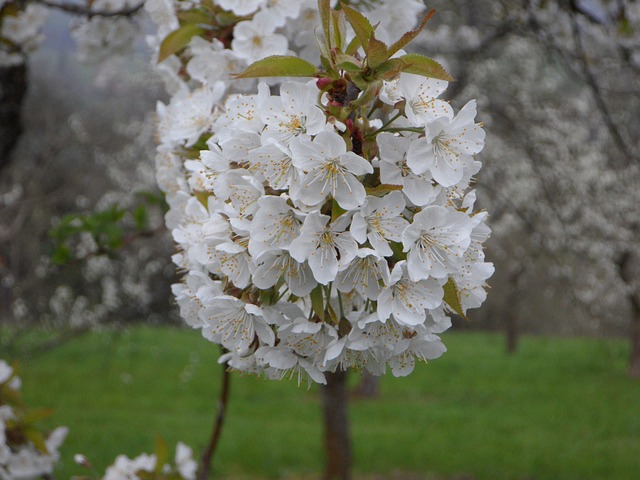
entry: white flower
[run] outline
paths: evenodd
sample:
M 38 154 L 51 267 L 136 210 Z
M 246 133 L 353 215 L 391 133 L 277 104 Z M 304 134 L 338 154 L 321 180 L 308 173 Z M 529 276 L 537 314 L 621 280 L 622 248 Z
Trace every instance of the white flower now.
M 329 195 L 337 201 L 340 206 L 346 210 L 352 210 L 363 204 L 366 196 L 365 188 L 355 176 L 374 172 L 373 168 L 368 161 L 352 152 L 347 152 L 345 142 L 338 134 L 328 131 L 324 131 L 317 134 L 313 141 L 303 137 L 295 140 L 290 145 L 294 166 L 305 172 L 300 182 L 300 189 L 296 192 L 297 198 L 307 205 L 312 206 L 322 203 Z
M 175 462 L 179 475 L 185 480 L 194 480 L 196 477 L 197 463 L 193 458 L 193 452 L 191 448 L 182 442 L 178 442 L 176 446 Z
M 430 334 L 420 336 L 416 336 L 410 340 L 408 348 L 401 353 L 390 358 L 389 362 L 393 375 L 397 377 L 409 375 L 413 371 L 415 364 L 415 359 L 417 358 L 424 361 L 431 360 L 438 358 L 446 351 L 446 348 L 438 336 Z
M 376 36 L 386 42 L 392 42 L 396 40 L 400 32 L 404 32 L 413 29 L 420 14 L 424 9 L 424 3 L 419 0 L 396 0 L 392 1 L 373 2 L 374 8 L 365 14 L 373 25 L 381 23 L 376 31 Z
M 463 178 L 465 162 L 470 161 L 471 156 L 480 152 L 484 145 L 485 132 L 479 125 L 475 124 L 476 108 L 475 101 L 469 101 L 453 119 L 445 118 L 439 118 L 425 127 L 425 137 L 416 141 L 410 150 L 407 159 L 409 167 L 417 174 L 421 174 L 429 170 L 437 182 L 444 187 L 453 186 Z
M 300 189 L 300 182 L 301 172 L 294 167 L 289 149 L 281 145 L 274 141 L 272 141 L 263 146 L 252 150 L 249 154 L 248 159 L 251 165 L 249 171 L 265 179 L 271 187 L 277 190 L 284 190 L 289 188 L 293 191 Z
M 235 14 L 239 16 L 244 16 L 256 12 L 265 2 L 265 0 L 217 0 L 216 3 L 221 7 L 226 10 L 231 11 Z
M 386 86 L 386 92 L 393 92 L 391 98 L 387 97 L 381 97 L 388 103 L 393 104 L 402 99 L 406 99 L 405 109 L 405 113 L 410 124 L 414 126 L 422 126 L 441 117 L 449 118 L 453 118 L 453 108 L 446 102 L 436 98 L 445 91 L 447 86 L 447 81 L 434 79 L 412 74 L 402 73 L 399 78 L 395 81 L 395 85 Z
M 274 333 L 264 319 L 262 311 L 259 307 L 244 302 L 234 297 L 226 295 L 214 299 L 202 312 L 201 316 L 205 324 L 202 328 L 202 335 L 211 341 L 222 345 L 229 350 L 241 352 L 246 350 L 257 338 L 264 343 L 272 346 L 275 341 Z
M 224 45 L 218 40 L 212 41 L 208 41 L 198 36 L 194 36 L 189 45 L 192 56 L 186 66 L 187 72 L 191 78 L 200 82 L 205 85 L 211 85 L 218 81 L 228 82 L 229 71 L 226 65 L 233 61 L 236 57 L 231 51 L 224 49 Z
M 485 289 L 486 285 L 486 280 L 493 275 L 495 269 L 492 263 L 484 262 L 474 262 L 469 264 L 465 264 L 461 269 L 460 274 L 454 276 L 455 282 L 460 294 L 460 298 L 463 310 L 465 312 L 470 308 L 477 308 L 485 301 L 487 293 Z
M 339 272 L 335 283 L 338 290 L 342 292 L 347 292 L 355 291 L 362 296 L 372 300 L 376 300 L 382 288 L 386 286 L 389 280 L 389 273 L 388 264 L 380 254 L 374 250 L 365 248 L 357 251 L 356 257 L 345 270 Z
M 300 135 L 307 135 L 314 136 L 326 128 L 326 119 L 324 114 L 317 104 L 318 90 L 313 81 L 306 84 L 296 82 L 284 82 L 280 88 L 280 96 L 272 96 L 265 101 L 260 111 L 260 118 L 266 125 L 263 134 L 263 144 L 267 139 L 272 138 L 282 145 L 288 146 L 291 139 Z
M 413 223 L 405 229 L 402 235 L 402 240 L 405 252 L 409 252 L 407 256 L 407 262 L 409 277 L 414 281 L 425 279 L 430 277 L 445 278 L 452 273 L 457 271 L 463 260 L 463 255 L 471 243 L 471 232 L 474 226 L 474 221 L 464 213 L 438 206 L 429 206 L 414 216 Z
M 117 456 L 114 464 L 107 468 L 105 475 L 102 480 L 139 480 L 139 478 L 136 474 L 137 471 L 142 470 L 148 472 L 152 472 L 155 468 L 157 460 L 155 455 L 142 454 L 134 459 L 130 459 L 124 455 Z
M 427 174 L 418 174 L 411 169 L 407 160 L 407 151 L 417 139 L 416 137 L 402 137 L 387 133 L 382 133 L 377 136 L 377 142 L 379 147 L 380 167 L 380 179 L 382 183 L 403 186 L 402 191 L 413 204 L 420 206 L 424 206 L 434 201 L 440 191 L 440 187 L 434 185 L 431 176 Z
M 300 262 L 308 261 L 316 280 L 324 285 L 334 280 L 339 270 L 344 269 L 356 255 L 357 249 L 357 244 L 349 232 L 344 231 L 348 220 L 343 216 L 334 223 L 330 223 L 330 218 L 315 211 L 307 216 L 302 227 L 300 236 L 293 241 L 290 246 L 290 252 L 292 257 Z
M 236 287 L 243 288 L 248 286 L 250 282 L 253 266 L 251 259 L 247 251 L 248 238 L 238 235 L 234 235 L 234 238 L 220 243 L 215 246 L 215 251 L 212 255 L 212 259 L 215 261 L 216 265 L 210 265 L 209 268 L 214 273 L 221 273 L 227 276 Z
M 309 294 L 317 284 L 310 267 L 306 262 L 301 263 L 292 257 L 288 251 L 284 250 L 273 250 L 262 253 L 255 261 L 255 266 L 253 274 L 253 282 L 255 286 L 261 289 L 267 289 L 275 285 L 282 278 L 292 294 L 301 297 Z
M 250 238 L 248 249 L 252 256 L 256 257 L 268 250 L 276 248 L 288 248 L 292 241 L 298 236 L 302 222 L 300 213 L 287 204 L 285 197 L 265 196 L 258 201 L 258 208 L 251 223 Z
M 243 169 L 235 169 L 226 172 L 217 177 L 214 187 L 214 191 L 218 198 L 230 201 L 232 206 L 238 213 L 240 217 L 244 217 L 253 214 L 258 206 L 257 201 L 264 196 L 264 187 L 251 173 Z
M 151 18 L 158 28 L 158 36 L 165 36 L 179 27 L 179 23 L 174 11 L 173 2 L 170 0 L 147 0 L 144 4 L 144 8 L 149 14 Z
M 270 99 L 269 88 L 266 84 L 262 83 L 258 87 L 258 93 L 254 95 L 232 95 L 228 97 L 225 103 L 224 108 L 214 125 L 215 136 L 222 142 L 231 138 L 236 138 L 244 132 L 259 134 L 264 129 L 264 123 L 259 115 L 265 102 Z M 256 147 L 260 145 L 258 141 Z
M 267 12 L 260 12 L 254 16 L 252 20 L 239 22 L 234 28 L 232 46 L 234 52 L 241 58 L 245 59 L 250 63 L 272 55 L 283 55 L 287 53 L 288 47 L 288 42 L 287 37 L 273 32 L 277 27 L 277 22 L 273 16 Z
M 361 244 L 368 239 L 373 249 L 383 256 L 391 256 L 393 253 L 387 241 L 400 242 L 402 232 L 409 222 L 401 216 L 406 204 L 401 192 L 393 192 L 381 198 L 369 196 L 363 206 L 354 213 L 350 230 L 354 238 Z
M 1 359 L 0 360 L 0 384 L 6 383 L 13 373 L 13 368 L 5 361 Z
M 196 90 L 186 97 L 174 97 L 169 106 L 166 113 L 167 117 L 171 119 L 171 124 L 167 136 L 176 143 L 184 143 L 188 146 L 192 145 L 199 139 L 200 135 L 207 131 L 212 125 L 215 118 L 214 114 L 214 110 L 225 90 L 225 86 L 223 82 L 217 82 L 210 87 L 203 87 Z
M 216 180 L 220 174 L 229 170 L 229 160 L 223 154 L 219 146 L 214 144 L 207 150 L 200 151 L 200 160 L 189 160 L 184 162 L 184 167 L 186 171 L 191 172 L 189 176 L 189 186 L 195 191 L 213 191 Z
M 303 1 L 299 0 L 267 0 L 266 4 L 263 8 L 264 10 L 269 12 L 274 18 L 279 28 L 286 23 L 286 18 L 296 18 L 299 16 Z
M 433 279 L 415 281 L 410 279 L 406 272 L 407 262 L 401 261 L 396 264 L 391 273 L 389 286 L 382 290 L 377 300 L 377 306 L 378 318 L 382 321 L 388 320 L 392 315 L 396 322 L 402 325 L 414 326 L 424 323 L 426 316 L 425 309 L 432 309 L 437 307 L 443 302 L 444 290 L 437 281 Z

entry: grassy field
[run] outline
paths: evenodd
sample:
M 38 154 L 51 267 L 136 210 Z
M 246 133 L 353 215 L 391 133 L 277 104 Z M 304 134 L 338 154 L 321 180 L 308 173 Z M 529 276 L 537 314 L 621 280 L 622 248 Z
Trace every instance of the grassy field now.
M 449 350 L 442 359 L 420 366 L 408 379 L 384 378 L 378 399 L 353 401 L 350 410 L 354 443 L 355 471 L 360 475 L 380 474 L 424 478 L 567 480 L 640 478 L 640 382 L 625 377 L 627 346 L 624 341 L 572 339 L 524 338 L 518 355 L 506 356 L 500 335 L 450 332 L 442 336 Z M 52 425 L 68 425 L 71 431 L 63 449 L 63 464 L 55 476 L 61 480 L 83 471 L 71 461 L 74 453 L 85 453 L 101 472 L 120 452 L 132 456 L 153 450 L 155 433 L 160 433 L 171 446 L 181 439 L 200 451 L 208 437 L 214 415 L 220 368 L 216 363 L 218 350 L 193 331 L 145 327 L 122 332 L 90 334 L 44 354 L 20 359 L 25 398 L 30 406 L 55 406 Z M 214 466 L 215 477 L 312 477 L 322 470 L 321 429 L 317 390 L 286 381 L 276 382 L 234 375 L 227 422 Z

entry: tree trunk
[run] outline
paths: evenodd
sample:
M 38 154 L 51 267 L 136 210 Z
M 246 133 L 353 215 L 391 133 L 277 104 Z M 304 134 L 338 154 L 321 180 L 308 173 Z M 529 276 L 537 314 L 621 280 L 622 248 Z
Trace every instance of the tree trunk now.
M 631 327 L 631 349 L 628 372 L 629 376 L 633 378 L 640 378 L 640 302 L 638 299 L 636 292 L 630 293 L 633 317 Z
M 517 350 L 518 346 L 519 334 L 517 322 L 517 316 L 515 310 L 514 312 L 513 303 L 510 302 L 510 306 L 507 310 L 505 320 L 506 346 L 506 350 L 508 354 L 515 354 Z
M 354 395 L 359 398 L 373 398 L 377 397 L 379 389 L 379 381 L 380 377 L 373 375 L 366 370 L 363 370 L 360 381 L 354 392 Z
M 519 297 L 519 285 L 522 275 L 524 272 L 524 268 L 519 268 L 512 272 L 509 277 L 509 286 L 508 303 L 504 320 L 506 347 L 507 354 L 513 354 L 517 351 L 519 340 L 519 331 L 517 319 L 517 308 Z
M 620 276 L 625 283 L 631 287 L 628 296 L 631 308 L 631 317 L 630 334 L 631 346 L 628 370 L 628 375 L 633 378 L 640 378 L 640 299 L 639 297 L 640 293 L 634 290 L 633 283 L 634 265 L 637 269 L 638 258 L 634 258 L 634 253 L 630 251 L 625 251 L 617 261 Z
M 0 67 L 0 170 L 9 163 L 9 157 L 11 152 L 22 132 L 21 111 L 24 96 L 27 89 L 27 73 L 25 64 L 14 66 Z
M 327 385 L 321 385 L 321 391 L 325 433 L 325 480 L 351 480 L 351 446 L 347 411 L 348 395 L 346 383 L 347 375 L 346 371 L 337 371 L 333 373 L 326 373 Z

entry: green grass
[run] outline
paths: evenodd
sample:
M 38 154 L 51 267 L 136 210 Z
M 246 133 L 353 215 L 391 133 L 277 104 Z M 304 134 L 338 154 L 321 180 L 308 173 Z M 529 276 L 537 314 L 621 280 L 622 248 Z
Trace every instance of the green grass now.
M 350 409 L 356 472 L 364 475 L 403 472 L 450 477 L 466 474 L 477 480 L 532 479 L 540 480 L 627 479 L 640 478 L 640 382 L 625 377 L 627 347 L 625 341 L 573 339 L 524 338 L 518 355 L 506 356 L 500 335 L 451 332 L 443 336 L 449 351 L 441 359 L 419 367 L 407 378 L 384 377 L 378 399 L 353 401 Z M 61 480 L 83 472 L 71 460 L 78 451 L 87 455 L 101 472 L 120 452 L 132 456 L 153 450 L 155 433 L 160 433 L 171 446 L 181 439 L 200 451 L 207 441 L 214 415 L 220 368 L 216 363 L 218 349 L 192 331 L 149 327 L 129 330 L 118 335 L 106 333 L 88 335 L 49 352 L 20 360 L 25 398 L 30 406 L 53 406 L 56 410 L 51 425 L 68 425 L 71 431 L 63 449 L 63 464 L 56 476 Z M 213 468 L 218 477 L 256 477 L 309 476 L 322 471 L 321 425 L 316 388 L 297 387 L 294 382 L 274 382 L 234 374 L 227 422 Z

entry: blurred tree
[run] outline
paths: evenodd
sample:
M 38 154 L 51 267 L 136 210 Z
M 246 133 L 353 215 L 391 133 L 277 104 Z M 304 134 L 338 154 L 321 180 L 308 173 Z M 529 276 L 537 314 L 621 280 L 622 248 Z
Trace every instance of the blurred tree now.
M 514 293 L 505 293 L 508 348 L 513 348 L 517 331 L 514 327 L 522 302 L 528 302 L 527 310 L 534 316 L 522 325 L 541 322 L 537 314 L 545 303 L 551 305 L 545 312 L 557 316 L 556 331 L 570 317 L 585 315 L 593 320 L 593 329 L 604 334 L 621 327 L 620 316 L 631 318 L 632 343 L 629 373 L 636 374 L 639 354 L 636 306 L 640 274 L 637 258 L 640 251 L 640 224 L 637 213 L 640 177 L 639 145 L 640 125 L 635 120 L 640 112 L 640 5 L 634 1 L 539 1 L 503 0 L 481 8 L 461 2 L 443 3 L 445 22 L 426 41 L 455 62 L 451 68 L 458 80 L 451 91 L 453 101 L 461 91 L 465 97 L 478 95 L 487 128 L 495 134 L 483 156 L 487 163 L 480 188 L 480 199 L 492 213 L 493 238 L 491 242 L 499 271 L 508 279 L 503 284 Z M 557 311 L 555 298 L 565 302 L 565 311 Z

